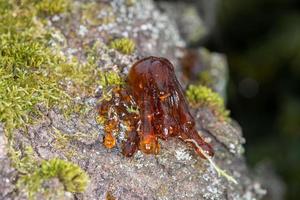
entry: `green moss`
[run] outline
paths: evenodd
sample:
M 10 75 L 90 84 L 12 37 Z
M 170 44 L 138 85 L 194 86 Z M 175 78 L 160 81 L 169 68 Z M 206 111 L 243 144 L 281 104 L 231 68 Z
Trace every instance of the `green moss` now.
M 113 71 L 108 71 L 110 72 L 104 72 L 100 74 L 100 78 L 99 83 L 103 88 L 110 86 L 115 86 L 122 85 L 124 83 L 123 80 L 118 73 Z
M 12 162 L 13 167 L 19 172 L 22 174 L 27 174 L 32 172 L 36 170 L 37 168 L 36 162 L 37 163 L 34 153 L 33 149 L 30 147 L 25 147 L 23 154 L 19 151 L 14 150 L 11 146 L 8 151 Z
M 96 77 L 94 78 L 96 81 L 97 85 L 100 85 L 102 88 L 106 88 L 110 86 L 119 86 L 124 84 L 124 80 L 123 79 L 118 72 L 112 70 L 110 71 L 98 71 L 95 74 Z M 100 49 L 107 49 L 108 47 L 104 44 L 99 41 L 97 41 L 93 44 L 92 48 L 89 48 L 86 50 L 87 56 L 88 65 L 92 66 L 93 69 L 97 68 L 97 62 L 100 58 L 99 48 Z
M 19 127 L 27 123 L 28 123 L 28 112 L 33 110 L 34 106 L 38 103 L 42 103 L 48 106 L 50 106 L 58 102 L 66 102 L 69 96 L 57 86 L 58 77 L 54 77 L 47 72 L 54 65 L 58 64 L 56 56 L 51 54 L 49 49 L 40 42 L 31 40 L 25 33 L 8 38 L 6 34 L 0 35 L 0 77 L 1 75 L 0 84 L 0 121 L 4 122 L 8 130 Z
M 130 106 L 132 107 L 128 107 L 127 110 L 127 112 L 137 114 L 139 114 L 139 109 L 136 107 Z
M 135 49 L 135 42 L 132 40 L 128 38 L 118 38 L 120 39 L 116 39 L 111 42 L 109 46 L 112 48 L 117 50 L 124 54 L 132 54 Z
M 73 157 L 74 157 L 76 153 L 75 149 L 71 144 L 71 139 L 72 139 L 68 134 L 64 134 L 59 130 L 53 127 L 54 131 L 54 132 L 52 135 L 54 139 L 52 143 L 53 147 L 58 151 L 62 153 L 60 154 L 63 155 L 69 160 Z
M 4 5 L 2 4 L 4 3 L 0 3 L 0 34 L 5 34 L 3 33 L 10 34 L 7 36 L 11 36 L 12 34 L 21 33 L 26 30 L 29 31 L 28 27 L 32 27 L 37 25 L 35 21 L 32 20 L 36 13 L 36 12 L 33 7 L 31 12 L 30 10 L 33 6 L 30 6 L 23 8 L 16 7 L 10 4 L 9 5 L 7 0 L 7 2 L 8 6 Z M 35 35 L 39 35 L 41 33 L 36 31 Z M 0 0 L 2 2 L 6 1 L 4 0 Z
M 78 132 L 74 134 L 68 134 L 64 133 L 57 129 L 53 127 L 53 133 L 50 133 L 54 139 L 52 143 L 52 145 L 57 152 L 58 150 L 60 154 L 65 156 L 68 160 L 71 160 L 76 154 L 76 147 L 73 143 L 74 141 L 78 141 L 82 142 L 87 141 L 94 141 L 98 139 L 98 132 L 89 132 L 89 134 Z
M 64 107 L 64 112 L 69 113 L 74 112 L 77 107 L 71 100 L 70 96 L 74 95 L 78 96 L 78 93 L 85 95 L 92 93 L 96 87 L 96 81 L 99 77 L 94 65 L 90 63 L 80 63 L 74 58 L 71 62 L 67 58 L 59 53 L 59 46 L 54 49 L 48 45 L 52 33 L 44 27 L 40 19 L 36 17 L 38 4 L 49 2 L 47 1 L 40 1 L 36 4 L 35 0 L 13 1 L 0 0 L 0 91 L 0 121 L 4 122 L 6 131 L 10 137 L 13 128 L 22 127 L 30 122 L 29 114 L 37 112 L 34 109 L 37 104 L 42 104 L 49 108 L 55 105 L 59 105 L 59 107 Z M 74 84 L 73 92 L 68 90 L 68 95 L 59 83 L 65 79 L 71 80 Z M 55 2 L 58 4 L 63 2 Z
M 11 147 L 10 146 L 9 153 L 11 160 L 12 165 L 19 173 L 20 178 L 18 179 L 17 186 L 20 190 L 24 185 L 26 188 L 27 195 L 29 199 L 33 199 L 34 194 L 40 189 L 42 182 L 41 178 L 39 177 L 37 172 L 39 167 L 38 166 L 38 162 L 31 147 L 26 147 L 22 155 L 21 151 L 18 151 L 15 150 Z
M 47 179 L 55 177 L 59 179 L 63 184 L 65 188 L 66 191 L 77 193 L 84 192 L 88 184 L 89 180 L 89 178 L 85 171 L 84 171 L 77 165 L 73 163 L 59 159 L 55 158 L 47 161 L 43 161 L 40 168 L 40 174 L 43 179 Z
M 200 85 L 190 85 L 186 91 L 186 95 L 188 100 L 192 106 L 200 106 L 207 107 L 211 108 L 215 115 L 221 120 L 229 120 L 229 111 L 225 109 L 225 107 L 223 99 L 217 93 L 213 92 L 210 88 Z
M 38 14 L 52 15 L 59 14 L 66 12 L 69 10 L 72 2 L 72 0 L 10 0 L 12 1 L 4 0 L 0 0 L 0 13 L 2 14 L 9 10 L 14 10 L 14 16 L 12 17 L 17 19 L 30 15 L 35 16 Z M 10 26 L 19 26 L 19 24 L 10 24 Z
M 75 193 L 79 193 L 84 192 L 89 182 L 89 176 L 77 165 L 73 163 L 59 159 L 55 158 L 47 161 L 42 161 L 41 165 L 38 166 L 33 172 L 22 175 L 19 180 L 18 183 L 19 188 L 25 187 L 28 193 L 28 196 L 30 199 L 34 197 L 37 192 L 42 192 L 43 190 L 42 184 L 47 180 L 54 178 L 57 178 L 63 184 L 65 191 L 67 191 Z M 34 164 L 37 165 L 37 163 Z
M 35 156 L 33 151 L 31 147 L 27 147 L 22 155 L 20 151 L 16 151 L 11 148 L 9 152 L 12 162 L 12 164 L 15 168 L 20 174 L 20 178 L 18 180 L 17 185 L 20 189 L 25 188 L 29 199 L 33 199 L 37 192 L 43 192 L 43 188 L 42 184 L 47 180 L 54 178 L 57 178 L 63 185 L 65 190 L 70 192 L 79 193 L 84 192 L 89 182 L 89 176 L 77 165 L 73 163 L 63 160 L 56 158 L 42 161 L 40 165 L 39 162 Z
M 110 100 L 112 96 L 113 88 L 119 87 L 120 86 L 124 84 L 124 81 L 117 72 L 113 71 L 110 71 L 106 72 L 102 72 L 100 75 L 99 85 L 102 87 L 102 96 L 100 100 L 98 101 L 102 101 L 104 100 L 108 101 Z M 98 122 L 102 121 L 101 119 L 97 119 Z
M 81 22 L 86 25 L 91 26 L 97 26 L 103 24 L 107 24 L 111 23 L 115 21 L 115 16 L 112 8 L 109 4 L 105 3 L 97 2 L 88 2 L 90 3 L 83 4 L 82 7 L 82 15 Z M 108 14 L 104 16 L 100 16 L 99 14 L 102 10 L 106 10 L 104 11 Z
M 37 8 L 39 12 L 44 13 L 48 15 L 53 15 L 63 13 L 70 9 L 71 0 L 40 0 L 36 5 Z
M 42 103 L 48 106 L 55 104 L 59 101 L 64 103 L 68 99 L 66 93 L 58 87 L 57 82 L 58 78 L 48 73 L 51 68 L 58 63 L 57 57 L 51 54 L 49 49 L 40 42 L 23 33 L 24 34 L 15 35 L 11 36 L 7 34 L 0 35 L 0 74 L 1 78 L 0 83 L 0 121 L 4 122 L 8 130 L 19 127 L 29 122 L 28 121 L 27 113 L 32 110 L 37 103 Z
M 74 83 L 74 92 L 83 94 L 88 95 L 92 94 L 94 91 L 98 82 L 99 78 L 100 71 L 96 69 L 96 65 L 95 65 L 91 63 L 79 63 L 79 62 L 76 57 L 73 57 L 73 60 L 70 62 L 67 61 L 56 68 L 56 76 L 58 76 L 62 79 L 66 78 Z
M 99 50 L 100 49 L 106 48 L 106 45 L 98 40 L 96 40 L 92 46 L 93 47 L 88 46 L 84 48 L 87 55 L 87 60 L 89 64 L 94 65 L 98 65 L 96 64 L 99 59 L 100 55 Z

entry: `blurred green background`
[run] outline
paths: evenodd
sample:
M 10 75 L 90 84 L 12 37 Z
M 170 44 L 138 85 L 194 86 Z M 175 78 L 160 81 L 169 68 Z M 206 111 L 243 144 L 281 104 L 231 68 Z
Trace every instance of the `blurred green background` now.
M 300 0 L 220 0 L 218 6 L 217 23 L 212 35 L 206 45 L 210 50 L 222 52 L 227 55 L 230 68 L 230 75 L 228 105 L 234 118 L 240 123 L 247 141 L 246 146 L 246 155 L 248 163 L 253 166 L 262 161 L 269 161 L 286 184 L 286 200 L 300 200 Z

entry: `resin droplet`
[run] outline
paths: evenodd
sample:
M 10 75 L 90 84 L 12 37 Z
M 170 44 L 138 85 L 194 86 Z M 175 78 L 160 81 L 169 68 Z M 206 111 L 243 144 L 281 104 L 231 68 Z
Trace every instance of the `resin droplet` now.
M 115 147 L 116 143 L 116 140 L 114 136 L 110 133 L 106 133 L 106 135 L 104 137 L 104 143 L 105 147 L 110 149 L 114 147 Z

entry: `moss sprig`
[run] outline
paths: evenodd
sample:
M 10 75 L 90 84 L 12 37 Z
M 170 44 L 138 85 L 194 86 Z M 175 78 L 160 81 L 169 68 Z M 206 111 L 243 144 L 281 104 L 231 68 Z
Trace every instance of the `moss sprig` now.
M 190 139 L 186 139 L 185 141 L 187 142 L 191 142 L 191 143 L 195 144 L 203 156 L 208 160 L 210 164 L 217 173 L 219 177 L 223 177 L 227 179 L 230 183 L 231 182 L 235 184 L 238 184 L 237 180 L 231 175 L 229 174 L 224 170 L 219 167 L 213 160 L 213 158 L 208 155 L 195 141 Z
M 224 101 L 220 95 L 215 92 L 214 92 L 209 88 L 205 86 L 199 85 L 190 85 L 187 90 L 186 92 L 186 96 L 189 102 L 192 106 L 199 107 L 210 107 L 213 112 L 220 120 L 225 121 L 229 120 L 229 111 L 225 109 Z
M 118 86 L 124 84 L 124 81 L 117 72 L 113 71 L 109 71 L 107 72 L 103 72 L 100 74 L 99 75 L 99 81 L 100 87 L 101 85 L 104 89 L 105 88 L 109 86 Z
M 110 42 L 110 48 L 116 49 L 117 50 L 124 54 L 132 54 L 135 49 L 135 43 L 132 39 L 126 38 L 118 38 L 120 39 L 116 39 Z
M 69 10 L 70 9 L 71 1 L 72 0 L 40 0 L 36 5 L 37 8 L 39 12 L 49 15 L 51 15 L 60 14 L 65 12 Z

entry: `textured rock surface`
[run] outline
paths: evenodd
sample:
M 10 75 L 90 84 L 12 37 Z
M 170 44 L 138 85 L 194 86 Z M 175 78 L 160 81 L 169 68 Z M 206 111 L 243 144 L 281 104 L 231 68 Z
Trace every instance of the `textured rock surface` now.
M 200 40 L 207 35 L 208 30 L 206 28 L 208 27 L 204 25 L 203 19 L 200 16 L 200 14 L 195 6 L 195 5 L 185 3 L 181 2 L 175 4 L 171 2 L 161 1 L 163 2 L 159 2 L 159 8 L 168 14 L 170 20 L 174 20 L 178 28 L 180 35 L 185 39 L 187 43 L 191 43 L 196 42 Z M 180 11 L 178 12 L 174 12 L 174 10 Z
M 92 178 L 85 194 L 65 194 L 65 198 L 76 199 L 105 199 L 106 194 L 109 193 L 118 199 L 209 199 L 259 199 L 266 193 L 248 170 L 243 157 L 242 145 L 244 141 L 239 127 L 234 123 L 230 124 L 219 122 L 208 109 L 202 108 L 193 112 L 198 124 L 198 128 L 206 139 L 211 142 L 216 152 L 215 161 L 220 167 L 236 178 L 239 184 L 235 185 L 217 174 L 207 161 L 199 158 L 191 149 L 181 142 L 175 139 L 165 142 L 161 142 L 161 153 L 156 156 L 138 153 L 132 158 L 124 158 L 120 152 L 120 147 L 109 150 L 102 145 L 103 127 L 97 124 L 95 119 L 97 114 L 95 108 L 97 104 L 97 98 L 90 96 L 78 96 L 75 100 L 84 104 L 89 111 L 84 114 L 73 114 L 69 118 L 65 118 L 61 111 L 55 108 L 48 110 L 38 107 L 44 116 L 29 127 L 27 131 L 17 129 L 14 133 L 15 148 L 23 151 L 25 146 L 31 145 L 37 156 L 43 159 L 58 157 L 70 160 L 80 165 Z M 56 29 L 56 40 L 52 40 L 53 46 L 58 44 L 63 46 L 62 53 L 70 57 L 75 56 L 85 62 L 84 48 L 98 44 L 96 53 L 98 67 L 102 69 L 117 70 L 126 75 L 129 68 L 138 58 L 149 55 L 155 55 L 169 58 L 180 73 L 178 60 L 181 55 L 180 49 L 185 45 L 179 35 L 177 30 L 166 15 L 160 13 L 151 0 L 137 1 L 129 6 L 126 1 L 119 0 L 97 1 L 97 3 L 75 1 L 71 15 L 58 15 L 51 18 L 48 23 L 49 28 Z M 14 181 L 17 173 L 11 166 L 4 147 L 5 140 L 2 127 L 0 129 L 0 161 L 1 165 L 0 198 L 9 199 L 23 199 L 22 195 L 14 191 Z M 124 55 L 106 46 L 109 40 L 115 37 L 130 37 L 137 43 L 137 50 L 131 55 Z M 57 181 L 53 180 L 46 184 L 49 188 L 61 187 Z M 86 15 L 92 11 L 86 9 L 95 7 L 99 6 L 91 16 Z M 89 4 L 93 6 L 83 6 Z M 43 195 L 39 199 L 44 199 Z
M 1 165 L 0 172 L 0 199 L 8 198 L 10 196 L 14 189 L 14 184 L 13 184 L 15 176 L 16 176 L 16 171 L 10 166 L 10 162 L 7 156 L 5 148 L 5 139 L 2 124 L 0 124 L 0 167 Z
M 164 11 L 177 26 L 180 34 L 184 38 L 186 42 L 192 44 L 204 41 L 208 35 L 212 32 L 216 25 L 217 7 L 219 0 L 199 0 L 195 1 L 191 0 L 179 1 L 175 1 L 176 3 L 166 0 L 157 0 L 160 9 Z M 174 12 L 175 9 L 178 12 Z

